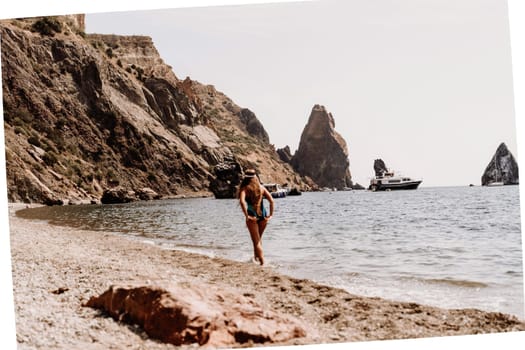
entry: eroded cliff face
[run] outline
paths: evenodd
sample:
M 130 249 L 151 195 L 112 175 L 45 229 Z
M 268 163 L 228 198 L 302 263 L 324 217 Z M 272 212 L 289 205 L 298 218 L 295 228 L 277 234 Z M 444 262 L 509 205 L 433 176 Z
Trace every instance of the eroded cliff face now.
M 162 60 L 149 37 L 137 36 L 87 35 L 83 33 L 83 15 L 42 19 L 0 21 L 4 118 L 8 196 L 10 201 L 41 202 L 50 204 L 99 199 L 104 189 L 119 186 L 136 192 L 148 187 L 162 196 L 189 195 L 211 195 L 209 186 L 214 176 L 214 167 L 225 159 L 235 159 L 244 167 L 252 167 L 260 170 L 263 180 L 302 186 L 302 181 L 290 166 L 280 161 L 264 130 L 253 113 L 249 114 L 212 86 L 204 85 L 190 79 L 180 80 Z
M 316 105 L 313 108 L 307 124 L 303 131 L 298 149 L 291 159 L 291 163 L 294 169 L 301 175 L 310 177 L 313 181 L 321 187 L 325 187 L 341 189 L 345 187 L 352 187 L 352 182 L 349 167 L 348 152 L 346 143 L 340 134 L 335 131 L 335 124 L 333 116 L 328 112 L 324 106 Z
M 482 176 L 481 181 L 482 185 L 485 186 L 495 182 L 502 182 L 506 185 L 514 185 L 519 184 L 519 172 L 518 165 L 515 159 L 508 149 L 505 143 L 501 143 L 486 168 Z

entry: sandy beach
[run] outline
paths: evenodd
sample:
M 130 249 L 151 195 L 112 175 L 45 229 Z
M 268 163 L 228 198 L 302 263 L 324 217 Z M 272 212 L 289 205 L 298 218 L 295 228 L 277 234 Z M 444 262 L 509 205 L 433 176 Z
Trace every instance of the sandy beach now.
M 262 268 L 254 264 L 237 262 L 178 251 L 162 249 L 156 246 L 109 233 L 94 232 L 50 225 L 46 222 L 21 219 L 15 215 L 16 209 L 25 208 L 24 204 L 9 204 L 9 210 L 14 296 L 18 349 L 66 348 L 71 349 L 173 349 L 178 347 L 151 339 L 138 327 L 117 322 L 96 310 L 82 306 L 90 297 L 101 294 L 113 284 L 141 283 L 145 285 L 163 281 L 206 284 L 249 297 L 275 312 L 294 316 L 307 326 L 307 336 L 284 344 L 264 344 L 271 345 L 318 344 L 340 342 L 428 337 L 519 331 L 525 331 L 525 322 L 513 316 L 470 309 L 450 310 L 416 304 L 352 295 L 343 290 L 281 275 L 270 268 Z

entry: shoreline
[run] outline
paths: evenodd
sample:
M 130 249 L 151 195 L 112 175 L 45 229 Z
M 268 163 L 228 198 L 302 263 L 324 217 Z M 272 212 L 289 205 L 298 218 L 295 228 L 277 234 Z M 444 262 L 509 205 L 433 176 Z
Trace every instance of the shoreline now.
M 276 312 L 290 315 L 302 320 L 308 327 L 307 336 L 289 342 L 269 345 L 291 345 L 430 337 L 516 331 L 525 331 L 525 322 L 512 315 L 470 309 L 450 310 L 406 302 L 399 302 L 373 297 L 356 296 L 340 289 L 282 275 L 267 267 L 262 268 L 254 264 L 209 257 L 179 250 L 167 250 L 157 246 L 112 234 L 51 225 L 46 222 L 19 218 L 14 212 L 28 205 L 21 203 L 8 203 L 17 340 L 19 348 L 122 348 L 175 349 L 175 346 L 150 339 L 139 328 L 119 323 L 110 318 L 101 316 L 95 310 L 80 306 L 93 296 L 99 295 L 112 285 L 136 282 L 146 285 L 161 281 L 209 285 L 241 295 L 248 295 L 258 303 Z

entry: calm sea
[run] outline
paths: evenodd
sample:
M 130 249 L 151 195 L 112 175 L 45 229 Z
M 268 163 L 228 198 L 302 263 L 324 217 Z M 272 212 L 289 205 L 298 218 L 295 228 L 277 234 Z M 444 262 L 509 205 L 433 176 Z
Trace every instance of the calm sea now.
M 462 187 L 424 188 L 410 191 L 374 192 L 365 191 L 309 193 L 275 200 L 275 214 L 262 239 L 268 267 L 298 278 L 306 278 L 345 289 L 355 294 L 421 303 L 446 308 L 471 308 L 508 313 L 524 318 L 524 298 L 521 229 L 519 203 L 519 188 L 515 186 L 496 187 Z M 43 207 L 19 212 L 22 217 L 47 220 L 54 224 L 65 225 L 126 235 L 170 249 L 180 249 L 249 263 L 252 252 L 252 245 L 237 201 L 196 198 L 133 203 L 124 205 Z

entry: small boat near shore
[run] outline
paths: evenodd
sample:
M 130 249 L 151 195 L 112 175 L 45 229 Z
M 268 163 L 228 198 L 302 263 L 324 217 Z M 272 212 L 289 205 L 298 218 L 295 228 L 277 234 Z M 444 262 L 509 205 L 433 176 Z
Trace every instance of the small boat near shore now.
M 395 174 L 391 171 L 380 174 L 371 179 L 370 183 L 369 190 L 374 191 L 406 190 L 417 189 L 422 182 L 422 180 L 417 179 L 413 179 L 409 177 Z
M 270 193 L 273 198 L 283 198 L 287 196 L 287 190 L 283 188 L 278 184 L 272 183 L 266 183 L 268 184 L 263 184 L 263 185 Z

